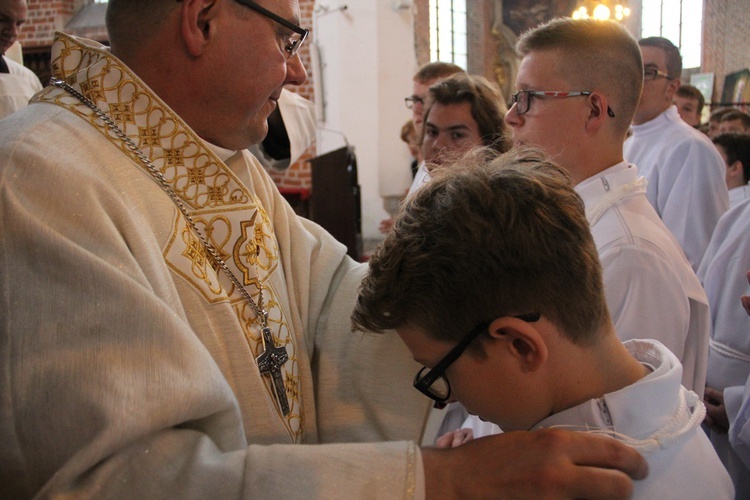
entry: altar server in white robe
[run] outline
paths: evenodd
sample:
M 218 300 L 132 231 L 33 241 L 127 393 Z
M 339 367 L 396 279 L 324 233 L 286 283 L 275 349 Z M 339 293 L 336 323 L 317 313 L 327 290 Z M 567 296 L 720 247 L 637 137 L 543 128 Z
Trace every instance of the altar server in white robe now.
M 746 469 L 750 471 L 750 375 L 744 386 L 728 387 L 724 389 L 722 397 L 721 406 L 713 409 L 720 412 L 715 414 L 718 420 L 722 419 L 719 424 L 725 426 L 724 431 L 728 429 L 729 441 L 734 451 Z M 750 317 L 750 285 L 747 292 L 740 298 L 745 311 Z M 745 318 L 743 324 L 750 329 L 750 318 Z M 738 408 L 736 396 L 741 394 L 741 402 Z M 750 284 L 750 272 L 745 273 Z M 706 408 L 712 410 L 711 405 Z
M 408 199 L 396 215 L 394 228 L 369 260 L 369 273 L 363 281 L 353 318 L 356 327 L 367 330 L 395 329 L 416 360 L 424 365 L 413 379 L 415 388 L 434 399 L 437 406 L 459 400 L 470 412 L 509 431 L 558 427 L 613 436 L 641 450 L 649 462 L 651 475 L 634 487 L 634 498 L 695 498 L 730 499 L 734 497 L 732 482 L 700 426 L 706 412 L 699 396 L 681 386 L 681 367 L 676 357 L 657 340 L 632 340 L 622 344 L 606 309 L 600 264 L 581 200 L 573 190 L 567 173 L 540 153 L 521 149 L 497 157 L 485 150 L 434 170 L 432 180 Z M 487 436 L 456 447 L 470 451 Z
M 750 294 L 746 273 L 750 266 L 750 200 L 744 200 L 727 212 L 720 220 L 708 247 L 698 274 L 705 287 L 711 306 L 712 330 L 709 354 L 705 400 L 709 413 L 710 436 L 720 456 L 733 477 L 739 498 L 750 498 L 750 468 L 738 456 L 735 449 L 729 442 L 726 424 L 716 423 L 721 420 L 713 416 L 715 412 L 729 415 L 729 423 L 739 414 L 745 385 L 750 373 L 750 322 L 740 305 L 738 297 Z M 735 426 L 735 432 L 741 431 L 743 425 Z M 730 148 L 731 144 L 725 141 L 725 147 Z M 732 156 L 731 150 L 727 150 L 728 156 Z
M 110 0 L 106 15 L 111 48 L 58 33 L 52 52 L 55 80 L 27 107 L 0 121 L 0 424 L 0 497 L 242 498 L 419 498 L 451 490 L 468 497 L 499 491 L 508 496 L 558 494 L 565 497 L 626 496 L 633 486 L 628 476 L 644 477 L 646 465 L 636 451 L 604 439 L 588 440 L 571 433 L 518 434 L 478 446 L 468 461 L 465 453 L 441 453 L 416 447 L 428 408 L 427 398 L 414 397 L 409 388 L 414 364 L 396 337 L 352 334 L 349 317 L 364 268 L 347 257 L 345 248 L 318 226 L 297 217 L 246 147 L 261 140 L 284 85 L 299 85 L 307 78 L 297 51 L 308 32 L 299 27 L 299 6 L 295 0 L 157 0 Z M 534 481 L 541 469 L 549 480 Z
M 28 9 L 26 0 L 0 0 L 0 119 L 26 106 L 30 98 L 42 88 L 39 78 L 28 68 L 6 55 L 9 50 L 16 42 L 22 26 L 26 21 Z
M 733 208 L 745 200 L 750 199 L 750 154 L 750 135 L 735 133 L 725 133 L 717 136 L 712 139 L 720 154 L 724 162 L 726 169 L 726 183 L 728 190 L 730 208 Z
M 603 268 L 607 303 L 621 341 L 644 337 L 646 332 L 671 350 L 683 365 L 683 385 L 701 395 L 704 389 L 709 335 L 709 310 L 706 295 L 680 247 L 646 199 L 646 184 L 637 167 L 623 160 L 622 145 L 639 99 L 642 83 L 642 64 L 638 44 L 618 22 L 558 20 L 526 33 L 519 40 L 516 50 L 522 59 L 516 81 L 517 93 L 506 117 L 516 143 L 539 147 L 569 172 L 577 192 L 582 198 Z
M 717 222 L 729 206 L 726 186 L 724 180 L 724 166 L 720 156 L 707 137 L 684 122 L 673 104 L 674 95 L 680 84 L 682 61 L 679 51 L 669 40 L 661 37 L 650 37 L 638 41 L 643 55 L 644 75 L 643 92 L 632 123 L 632 134 L 624 143 L 624 156 L 627 161 L 636 164 L 647 181 L 647 197 L 659 215 L 681 245 L 693 268 L 697 270 Z

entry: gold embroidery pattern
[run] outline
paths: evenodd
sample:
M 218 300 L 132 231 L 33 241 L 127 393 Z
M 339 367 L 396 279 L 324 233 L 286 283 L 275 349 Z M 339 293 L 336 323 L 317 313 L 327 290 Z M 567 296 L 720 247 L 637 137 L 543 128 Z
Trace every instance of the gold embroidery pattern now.
M 263 297 L 275 343 L 287 349 L 289 360 L 282 369 L 291 411 L 287 418 L 277 411 L 293 442 L 301 442 L 303 437 L 303 421 L 300 403 L 299 368 L 295 340 L 273 284 L 285 285 L 276 275 L 278 264 L 278 248 L 270 220 L 257 197 L 253 196 L 220 159 L 156 96 L 149 91 L 142 82 L 104 48 L 58 33 L 53 47 L 52 64 L 54 75 L 80 91 L 103 111 L 111 116 L 159 170 L 185 205 L 198 227 L 257 303 L 260 289 L 258 280 L 262 280 Z M 253 357 L 259 356 L 263 344 L 259 324 L 252 310 L 227 277 L 215 267 L 201 243 L 189 228 L 183 216 L 176 210 L 172 235 L 164 249 L 164 258 L 175 273 L 185 279 L 211 304 L 229 300 L 234 310 Z M 89 122 L 141 168 L 145 169 L 134 154 L 80 101 L 60 88 L 50 86 L 35 97 L 35 101 L 52 103 L 67 109 Z M 274 400 L 272 381 L 262 376 L 270 400 Z
M 134 118 L 133 112 L 129 104 L 112 104 L 110 107 L 111 116 L 113 120 L 122 123 L 135 123 Z
M 155 127 L 150 127 L 146 128 L 138 127 L 139 144 L 139 148 L 143 149 L 147 147 L 154 147 L 160 145 L 160 139 L 158 135 L 158 129 Z

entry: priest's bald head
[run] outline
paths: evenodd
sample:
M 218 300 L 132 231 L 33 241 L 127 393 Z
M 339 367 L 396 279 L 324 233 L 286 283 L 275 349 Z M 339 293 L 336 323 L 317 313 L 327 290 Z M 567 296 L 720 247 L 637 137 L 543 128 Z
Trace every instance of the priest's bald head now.
M 22 25 L 26 22 L 28 10 L 27 4 L 27 0 L 0 0 L 0 54 L 4 54 L 18 38 Z
M 260 142 L 267 134 L 267 118 L 276 106 L 284 85 L 300 85 L 306 80 L 306 73 L 297 51 L 307 31 L 299 27 L 299 8 L 297 0 L 179 0 L 109 0 L 106 22 L 113 54 L 121 59 L 205 140 L 218 146 L 239 150 Z

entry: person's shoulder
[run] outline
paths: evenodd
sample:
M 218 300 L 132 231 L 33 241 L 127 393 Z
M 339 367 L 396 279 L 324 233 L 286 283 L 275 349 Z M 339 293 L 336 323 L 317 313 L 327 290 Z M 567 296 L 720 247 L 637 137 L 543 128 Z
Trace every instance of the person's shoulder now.
M 66 114 L 62 108 L 54 105 L 43 103 L 34 103 L 0 120 L 0 147 L 4 147 L 8 142 L 21 141 L 27 136 L 35 134 L 41 129 L 52 126 L 51 120 L 55 119 L 56 115 Z
M 679 123 L 670 125 L 670 130 L 664 137 L 662 147 L 668 157 L 666 163 L 670 163 L 670 159 L 676 161 L 679 166 L 691 165 L 698 168 L 692 169 L 704 176 L 713 177 L 724 177 L 723 161 L 717 149 L 706 135 L 696 130 L 685 123 Z M 722 168 L 706 168 L 707 164 L 712 164 Z
M 22 165 L 53 163 L 55 157 L 75 153 L 84 148 L 88 151 L 104 154 L 107 149 L 104 145 L 109 141 L 101 134 L 97 134 L 90 124 L 79 117 L 63 108 L 49 103 L 33 102 L 29 105 L 0 120 L 0 157 L 4 158 L 7 165 L 14 164 Z
M 750 199 L 746 199 L 730 209 L 722 215 L 717 223 L 715 231 L 717 238 L 722 237 L 726 238 L 730 232 L 739 236 L 743 239 L 750 241 Z
M 7 64 L 8 65 L 9 73 L 23 78 L 33 82 L 38 85 L 40 90 L 42 88 L 41 83 L 38 77 L 32 70 L 25 66 L 8 57 L 2 56 Z
M 623 240 L 623 244 L 634 246 L 641 246 L 644 239 L 651 240 L 663 236 L 668 237 L 669 233 L 653 207 L 644 194 L 635 194 L 617 202 L 604 213 L 597 224 L 603 232 L 613 238 L 618 237 Z
M 592 229 L 592 233 L 596 233 L 597 247 L 603 262 L 607 261 L 608 265 L 623 266 L 627 268 L 635 268 L 640 276 L 659 279 L 664 273 L 649 273 L 647 269 L 669 269 L 681 284 L 689 283 L 694 277 L 694 273 L 679 244 L 660 218 L 646 197 L 638 195 L 621 201 L 606 213 L 599 222 L 597 230 Z

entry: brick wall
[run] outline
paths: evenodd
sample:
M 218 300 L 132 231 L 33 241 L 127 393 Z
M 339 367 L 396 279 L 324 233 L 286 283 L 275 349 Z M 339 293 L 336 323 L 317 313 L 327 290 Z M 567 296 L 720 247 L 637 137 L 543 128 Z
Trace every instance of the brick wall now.
M 28 7 L 28 19 L 19 38 L 24 47 L 31 47 L 48 46 L 51 44 L 55 30 L 62 30 L 67 22 L 71 19 L 75 11 L 76 3 L 81 3 L 74 0 L 29 0 Z
M 715 73 L 714 102 L 718 102 L 721 98 L 724 80 L 726 74 L 750 67 L 750 54 L 747 43 L 750 38 L 750 17 L 747 0 L 705 0 L 703 36 L 702 71 Z

